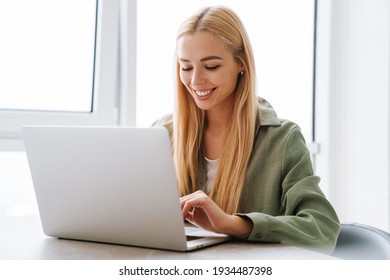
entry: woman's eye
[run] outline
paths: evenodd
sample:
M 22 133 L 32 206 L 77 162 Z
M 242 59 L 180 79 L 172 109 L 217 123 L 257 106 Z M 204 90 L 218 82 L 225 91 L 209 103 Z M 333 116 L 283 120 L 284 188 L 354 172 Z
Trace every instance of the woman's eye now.
M 192 67 L 181 67 L 181 71 L 191 71 L 192 69 Z
M 206 69 L 209 70 L 215 70 L 221 66 L 219 65 L 215 65 L 217 66 L 206 66 Z

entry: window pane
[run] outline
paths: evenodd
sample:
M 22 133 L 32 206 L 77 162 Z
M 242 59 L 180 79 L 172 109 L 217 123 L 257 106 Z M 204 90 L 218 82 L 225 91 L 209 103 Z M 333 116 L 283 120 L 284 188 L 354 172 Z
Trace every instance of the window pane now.
M 92 107 L 93 91 L 93 80 L 95 45 L 96 0 L 4 0 L 0 0 L 0 35 L 1 39 L 0 50 L 0 109 L 35 110 L 84 112 L 90 112 Z
M 253 46 L 257 71 L 258 95 L 267 99 L 274 107 L 279 116 L 297 122 L 301 127 L 307 141 L 311 141 L 312 125 L 312 94 L 314 15 L 314 1 L 302 0 L 225 0 L 222 4 L 232 8 L 240 17 L 246 27 Z M 173 68 L 176 33 L 181 23 L 189 16 L 202 7 L 221 4 L 219 0 L 175 1 L 142 0 L 138 1 L 137 60 L 137 126 L 147 126 L 163 115 L 172 111 L 173 107 Z

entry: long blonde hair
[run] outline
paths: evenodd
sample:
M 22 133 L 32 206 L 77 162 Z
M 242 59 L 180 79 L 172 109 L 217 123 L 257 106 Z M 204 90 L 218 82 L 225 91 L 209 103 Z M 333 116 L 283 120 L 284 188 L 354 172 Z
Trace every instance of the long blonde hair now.
M 200 31 L 210 32 L 220 38 L 232 52 L 235 59 L 243 65 L 244 74 L 239 77 L 234 95 L 234 104 L 232 121 L 230 131 L 224 149 L 220 158 L 218 169 L 209 196 L 226 212 L 232 214 L 237 211 L 245 181 L 245 176 L 253 145 L 256 114 L 256 100 L 255 70 L 252 50 L 246 30 L 238 17 L 231 9 L 221 6 L 204 8 L 185 21 L 179 29 L 177 40 L 184 36 L 193 34 Z M 174 127 L 173 138 L 174 160 L 177 171 L 180 194 L 184 195 L 194 192 L 197 188 L 197 175 L 198 161 L 202 160 L 202 142 L 205 123 L 205 112 L 199 109 L 180 79 L 180 68 L 176 52 L 176 104 L 174 114 Z

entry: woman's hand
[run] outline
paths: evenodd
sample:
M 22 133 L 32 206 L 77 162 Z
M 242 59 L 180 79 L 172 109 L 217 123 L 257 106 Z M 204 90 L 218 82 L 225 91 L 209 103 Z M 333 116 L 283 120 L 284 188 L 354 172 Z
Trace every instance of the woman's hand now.
M 197 191 L 193 193 L 180 198 L 180 200 L 183 216 L 189 222 L 204 229 L 215 232 L 237 237 L 247 235 L 251 232 L 253 225 L 251 221 L 235 215 L 230 215 L 226 213 L 202 191 Z

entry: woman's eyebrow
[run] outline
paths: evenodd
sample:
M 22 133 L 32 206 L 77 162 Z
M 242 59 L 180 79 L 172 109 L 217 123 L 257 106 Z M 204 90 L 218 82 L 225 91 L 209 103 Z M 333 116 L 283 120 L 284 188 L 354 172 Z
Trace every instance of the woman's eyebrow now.
M 203 62 L 209 60 L 216 60 L 217 59 L 222 60 L 222 58 L 217 56 L 208 56 L 203 58 L 199 61 Z
M 208 56 L 201 59 L 199 60 L 202 62 L 210 60 L 222 60 L 222 58 L 218 56 L 212 55 L 213 56 Z M 184 58 L 180 58 L 179 61 L 184 62 L 190 62 L 190 60 Z

